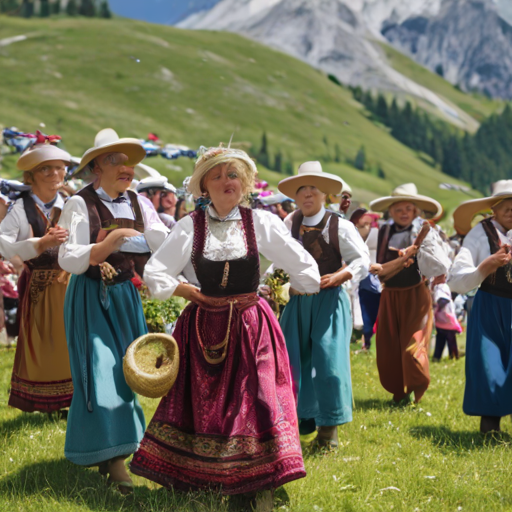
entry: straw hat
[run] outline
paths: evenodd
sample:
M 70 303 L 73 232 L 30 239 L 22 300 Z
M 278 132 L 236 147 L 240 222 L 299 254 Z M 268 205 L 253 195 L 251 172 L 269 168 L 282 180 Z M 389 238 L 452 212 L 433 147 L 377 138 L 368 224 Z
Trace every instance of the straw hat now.
M 464 202 L 456 208 L 453 214 L 454 222 L 454 226 L 458 234 L 465 235 L 471 230 L 473 218 L 479 213 L 490 212 L 493 207 L 497 205 L 502 201 L 506 199 L 512 198 L 512 180 L 500 180 L 493 185 L 493 192 L 492 196 L 478 199 L 469 200 Z
M 125 165 L 134 167 L 142 161 L 145 157 L 146 153 L 140 141 L 134 138 L 119 138 L 118 134 L 111 128 L 100 130 L 95 138 L 94 146 L 86 151 L 83 156 L 79 165 L 73 173 L 73 177 L 77 177 L 91 161 L 102 154 L 114 152 L 122 153 L 128 156 L 128 160 Z
M 170 335 L 157 333 L 150 333 L 140 337 L 129 346 L 123 360 L 123 371 L 127 383 L 134 392 L 149 398 L 159 398 L 165 396 L 173 386 L 179 372 L 179 353 L 178 346 L 174 338 Z
M 291 198 L 295 198 L 298 188 L 305 186 L 314 186 L 325 194 L 331 194 L 336 195 L 341 192 L 343 185 L 343 180 L 339 177 L 335 175 L 323 172 L 321 164 L 319 161 L 304 162 L 299 168 L 297 175 L 283 180 L 278 184 L 279 191 Z
M 204 192 L 201 188 L 202 181 L 209 171 L 218 165 L 222 164 L 234 159 L 239 160 L 244 163 L 252 181 L 257 173 L 257 168 L 254 162 L 245 151 L 229 147 L 225 148 L 220 146 L 208 148 L 202 147 L 198 151 L 199 156 L 195 164 L 194 171 L 188 182 L 187 187 L 188 192 L 192 194 L 196 197 L 200 197 Z
M 67 165 L 69 165 L 71 161 L 71 157 L 69 153 L 49 143 L 43 143 L 39 144 L 36 144 L 25 151 L 20 157 L 17 162 L 17 168 L 21 171 L 31 171 L 40 165 L 45 162 L 56 160 L 62 161 Z
M 375 200 L 370 203 L 370 206 L 373 211 L 379 212 L 383 212 L 389 209 L 391 205 L 404 201 L 413 203 L 429 217 L 437 218 L 442 214 L 443 210 L 441 204 L 437 201 L 429 197 L 418 194 L 417 188 L 414 183 L 409 183 L 400 186 L 394 189 L 390 196 L 383 197 Z

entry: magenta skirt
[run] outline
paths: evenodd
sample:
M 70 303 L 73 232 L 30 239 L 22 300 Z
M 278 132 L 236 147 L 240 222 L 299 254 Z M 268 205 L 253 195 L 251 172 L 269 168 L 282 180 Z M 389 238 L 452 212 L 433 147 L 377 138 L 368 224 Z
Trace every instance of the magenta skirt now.
M 204 489 L 218 490 L 225 494 L 237 494 L 275 488 L 306 475 L 301 452 L 296 411 L 296 398 L 293 393 L 291 375 L 285 341 L 279 325 L 269 305 L 254 294 L 211 300 L 217 304 L 189 305 L 179 318 L 174 334 L 180 353 L 179 375 L 173 388 L 162 400 L 131 463 L 131 471 L 164 486 L 186 491 Z M 228 301 L 235 301 L 233 307 Z

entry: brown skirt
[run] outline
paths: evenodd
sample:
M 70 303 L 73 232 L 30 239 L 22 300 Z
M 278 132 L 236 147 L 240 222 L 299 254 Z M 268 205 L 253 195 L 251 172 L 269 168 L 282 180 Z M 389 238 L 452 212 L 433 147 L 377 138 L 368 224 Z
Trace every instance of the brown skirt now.
M 388 392 L 393 393 L 395 401 L 400 401 L 408 394 L 414 392 L 416 401 L 419 401 L 427 389 L 430 382 L 428 353 L 433 323 L 431 296 L 424 282 L 410 288 L 384 288 L 382 295 L 379 309 L 376 339 L 377 363 L 381 383 Z

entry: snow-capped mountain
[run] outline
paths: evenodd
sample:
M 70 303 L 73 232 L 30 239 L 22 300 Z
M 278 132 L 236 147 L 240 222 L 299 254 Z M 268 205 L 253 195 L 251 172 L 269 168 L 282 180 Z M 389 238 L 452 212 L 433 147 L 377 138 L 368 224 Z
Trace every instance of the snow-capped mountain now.
M 367 87 L 407 90 L 412 87 L 422 96 L 422 87 L 399 75 L 386 64 L 381 48 L 375 43 L 376 39 L 387 39 L 392 45 L 432 70 L 442 70 L 446 79 L 466 90 L 479 90 L 494 96 L 512 98 L 512 37 L 512 28 L 506 20 L 512 20 L 512 0 L 221 0 L 212 8 L 196 12 L 178 24 L 183 28 L 233 31 L 257 40 L 291 54 L 337 77 L 345 83 Z

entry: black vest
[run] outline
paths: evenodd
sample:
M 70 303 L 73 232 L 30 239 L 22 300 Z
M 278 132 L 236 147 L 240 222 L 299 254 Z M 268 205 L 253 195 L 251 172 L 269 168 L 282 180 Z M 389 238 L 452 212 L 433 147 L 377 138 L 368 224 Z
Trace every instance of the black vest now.
M 318 225 L 310 227 L 302 225 L 304 217 L 303 213 L 299 210 L 293 214 L 292 233 L 293 238 L 297 239 L 312 256 L 318 264 L 319 270 L 321 276 L 334 273 L 340 270 L 342 266 L 342 256 L 340 250 L 338 234 L 339 218 L 335 213 L 326 211 L 324 217 Z M 326 242 L 322 234 L 329 219 L 329 243 Z
M 83 189 L 78 193 L 85 201 L 88 210 L 90 231 L 90 239 L 91 243 L 96 243 L 101 229 L 115 230 L 121 228 L 129 228 L 144 234 L 144 223 L 141 209 L 136 194 L 132 191 L 127 191 L 136 220 L 128 219 L 115 219 L 109 209 L 104 205 L 91 184 Z M 131 279 L 135 276 L 135 271 L 139 276 L 143 275 L 145 265 L 149 259 L 150 253 L 139 254 L 137 253 L 115 252 L 110 255 L 106 260 L 116 270 L 118 274 L 114 279 L 115 284 L 121 283 Z M 92 279 L 101 280 L 101 272 L 100 267 L 90 265 L 85 274 Z
M 481 284 L 480 289 L 485 292 L 504 298 L 512 298 L 512 263 L 509 262 L 507 265 L 498 268 L 494 273 L 489 275 Z M 501 242 L 496 228 L 493 224 L 491 218 L 487 218 L 481 222 L 488 239 L 491 255 L 497 252 L 501 246 Z
M 414 263 L 407 268 L 402 269 L 399 273 L 394 276 L 385 283 L 386 288 L 408 288 L 417 285 L 422 281 L 422 277 L 419 268 L 416 255 L 414 258 Z M 377 263 L 381 264 L 389 262 L 398 258 L 398 252 L 389 250 L 389 240 L 396 230 L 395 225 L 386 224 L 379 229 L 377 249 Z M 410 231 L 412 228 L 412 224 L 408 229 Z

